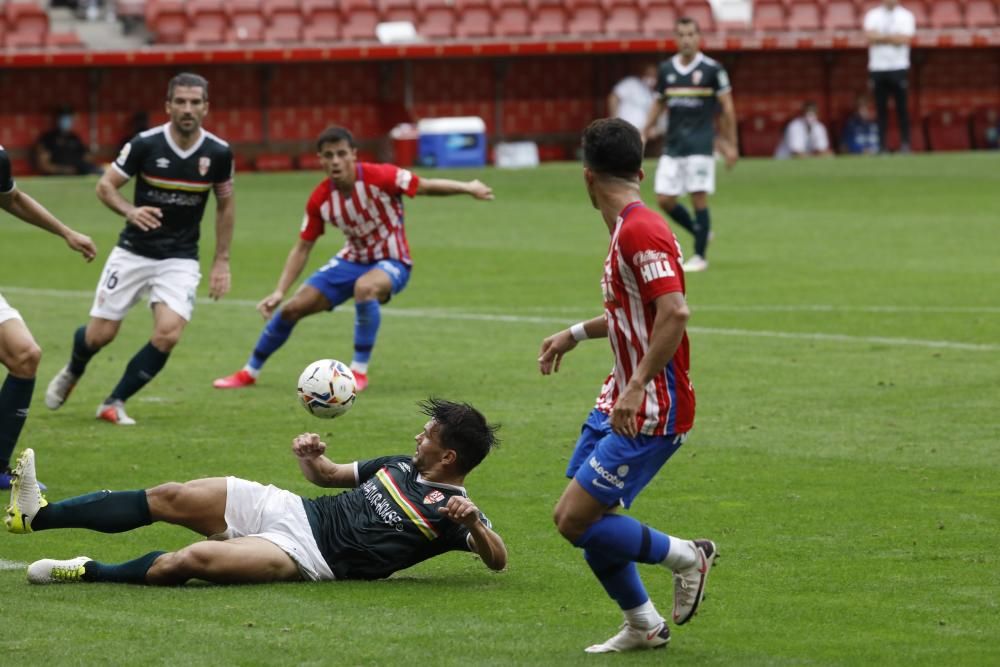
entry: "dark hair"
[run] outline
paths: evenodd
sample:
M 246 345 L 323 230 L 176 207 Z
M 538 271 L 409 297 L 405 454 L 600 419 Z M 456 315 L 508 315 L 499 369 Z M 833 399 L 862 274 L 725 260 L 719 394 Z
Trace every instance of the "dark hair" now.
M 203 91 L 203 99 L 207 100 L 209 91 L 207 79 L 197 74 L 187 72 L 178 74 L 171 79 L 168 84 L 167 95 L 167 101 L 172 100 L 176 87 L 200 87 Z
M 694 26 L 695 30 L 700 34 L 700 27 L 695 19 L 689 16 L 681 16 L 676 20 L 675 29 L 680 26 L 689 24 Z
M 469 472 L 477 466 L 491 450 L 500 444 L 496 432 L 500 428 L 499 424 L 489 424 L 480 412 L 467 403 L 457 403 L 432 397 L 419 404 L 424 414 L 432 418 L 439 428 L 439 436 L 442 447 L 456 451 L 457 466 L 463 474 Z
M 635 180 L 641 170 L 643 151 L 642 139 L 637 129 L 630 123 L 621 119 L 599 119 L 592 122 L 584 132 L 582 141 L 585 166 L 599 174 Z
M 342 141 L 346 141 L 351 148 L 357 148 L 353 136 L 350 131 L 345 128 L 337 126 L 329 126 L 318 136 L 316 144 L 317 152 L 321 152 L 323 144 L 330 143 L 336 143 Z

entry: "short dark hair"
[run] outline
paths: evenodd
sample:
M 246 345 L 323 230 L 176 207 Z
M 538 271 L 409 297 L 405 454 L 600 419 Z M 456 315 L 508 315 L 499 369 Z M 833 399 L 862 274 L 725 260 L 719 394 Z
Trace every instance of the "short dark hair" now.
M 323 144 L 330 143 L 336 143 L 342 141 L 346 141 L 351 148 L 356 148 L 356 144 L 353 136 L 350 131 L 345 128 L 338 126 L 328 126 L 318 137 L 316 143 L 317 152 L 321 152 Z
M 168 82 L 167 97 L 167 101 L 172 100 L 176 87 L 201 87 L 203 91 L 203 98 L 207 101 L 209 92 L 207 79 L 197 74 L 185 72 L 176 75 Z
M 635 180 L 641 170 L 643 153 L 642 139 L 637 129 L 630 123 L 621 119 L 606 119 L 594 120 L 585 130 L 582 141 L 585 166 L 599 174 Z
M 463 474 L 468 473 L 478 465 L 490 451 L 499 445 L 499 440 L 496 434 L 500 424 L 489 424 L 483 414 L 467 403 L 458 403 L 432 397 L 419 404 L 424 414 L 432 418 L 439 428 L 439 436 L 442 447 L 455 451 L 457 458 L 457 466 Z
M 696 31 L 700 34 L 700 27 L 696 20 L 689 16 L 681 16 L 676 20 L 675 29 L 683 24 L 688 26 L 688 24 L 693 25 Z

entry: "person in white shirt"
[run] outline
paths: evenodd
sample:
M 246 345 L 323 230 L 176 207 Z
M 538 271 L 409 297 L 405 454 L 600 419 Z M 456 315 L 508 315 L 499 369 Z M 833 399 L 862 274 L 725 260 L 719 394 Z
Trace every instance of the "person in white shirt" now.
M 819 156 L 832 156 L 827 129 L 818 118 L 816 103 L 810 101 L 804 104 L 801 115 L 789 122 L 785 129 L 784 135 L 775 152 L 775 157 L 780 159 Z
M 909 51 L 915 32 L 915 18 L 913 13 L 899 5 L 898 0 L 884 0 L 881 5 L 873 8 L 866 13 L 863 26 L 869 45 L 869 61 L 868 66 L 871 86 L 875 98 L 878 118 L 880 151 L 886 152 L 889 95 L 894 98 L 900 133 L 900 152 L 910 152 L 910 126 L 907 106 L 908 74 L 910 66 Z
M 656 98 L 655 88 L 657 79 L 657 67 L 655 63 L 647 63 L 640 68 L 637 75 L 631 75 L 618 82 L 608 97 L 607 103 L 608 109 L 608 117 L 624 119 L 642 132 L 646 124 L 650 110 Z M 661 118 L 650 138 L 657 138 L 665 132 L 665 118 Z

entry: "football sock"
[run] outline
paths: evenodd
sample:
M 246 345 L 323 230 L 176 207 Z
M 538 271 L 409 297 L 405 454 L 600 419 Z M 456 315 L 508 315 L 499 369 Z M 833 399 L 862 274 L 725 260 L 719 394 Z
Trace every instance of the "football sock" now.
M 130 561 L 118 564 L 106 564 L 95 561 L 89 561 L 84 564 L 85 571 L 82 580 L 93 582 L 124 583 L 143 584 L 147 573 L 157 558 L 167 552 L 161 551 L 154 551 Z
M 145 490 L 115 492 L 104 490 L 48 504 L 39 510 L 31 523 L 32 531 L 67 528 L 82 528 L 105 533 L 117 533 L 152 524 L 148 502 Z
M 615 600 L 623 611 L 633 609 L 649 601 L 649 597 L 638 574 L 638 569 L 635 563 L 627 560 L 618 560 L 595 550 L 584 549 L 584 557 L 593 572 L 611 598 Z
M 695 224 L 686 208 L 681 204 L 677 204 L 667 212 L 668 216 L 674 221 L 692 234 L 695 234 Z
M 115 400 L 126 401 L 155 377 L 166 364 L 169 354 L 158 350 L 150 341 L 130 360 L 120 381 L 111 394 L 108 401 Z
M 9 374 L 0 389 L 0 472 L 6 469 L 28 415 L 28 411 L 36 378 L 21 378 Z
M 669 550 L 661 564 L 665 567 L 673 571 L 677 571 L 694 566 L 698 561 L 698 556 L 696 548 L 693 542 L 669 536 Z
M 380 324 L 380 305 L 378 300 L 372 300 L 355 303 L 356 315 L 354 341 L 354 354 L 352 364 L 352 368 L 364 363 L 365 369 L 360 372 L 366 372 Z
M 73 346 L 69 368 L 70 372 L 74 375 L 78 377 L 82 376 L 89 361 L 99 350 L 92 350 L 87 346 L 85 338 L 86 326 L 81 326 L 74 332 Z
M 252 353 L 247 363 L 250 368 L 258 372 L 269 357 L 287 341 L 296 323 L 287 321 L 282 318 L 282 311 L 278 310 L 264 328 Z
M 576 542 L 575 546 L 591 551 L 597 551 L 609 558 L 621 561 L 632 561 L 651 564 L 661 563 L 667 556 L 670 545 L 670 539 L 668 535 L 651 528 L 631 517 L 613 514 L 607 514 L 593 524 L 588 529 Z
M 708 240 L 711 228 L 709 209 L 695 209 L 695 254 L 705 258 L 707 250 Z
M 664 621 L 663 617 L 659 614 L 651 600 L 647 600 L 646 602 L 634 608 L 623 610 L 626 621 L 632 627 L 647 630 L 655 628 Z

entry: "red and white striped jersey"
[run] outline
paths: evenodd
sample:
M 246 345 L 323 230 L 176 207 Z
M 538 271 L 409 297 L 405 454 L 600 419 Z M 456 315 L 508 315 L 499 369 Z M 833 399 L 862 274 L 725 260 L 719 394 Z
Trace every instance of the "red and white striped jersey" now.
M 395 259 L 411 267 L 412 261 L 404 228 L 403 193 L 413 198 L 419 184 L 419 176 L 394 165 L 363 163 L 357 163 L 357 178 L 350 196 L 343 195 L 328 178 L 317 186 L 308 201 L 299 237 L 307 241 L 314 241 L 324 233 L 327 222 L 343 231 L 346 243 L 336 256 L 349 261 L 364 264 L 372 264 L 384 259 Z
M 685 287 L 680 246 L 665 220 L 640 202 L 634 202 L 625 208 L 619 216 L 612 237 L 602 279 L 605 314 L 615 365 L 603 386 L 596 405 L 597 409 L 609 414 L 616 400 L 648 350 L 655 317 L 654 300 L 661 295 L 676 292 L 684 293 Z M 695 407 L 694 391 L 689 379 L 689 342 L 686 331 L 671 361 L 647 384 L 645 400 L 638 413 L 638 431 L 644 435 L 684 434 L 693 427 Z

